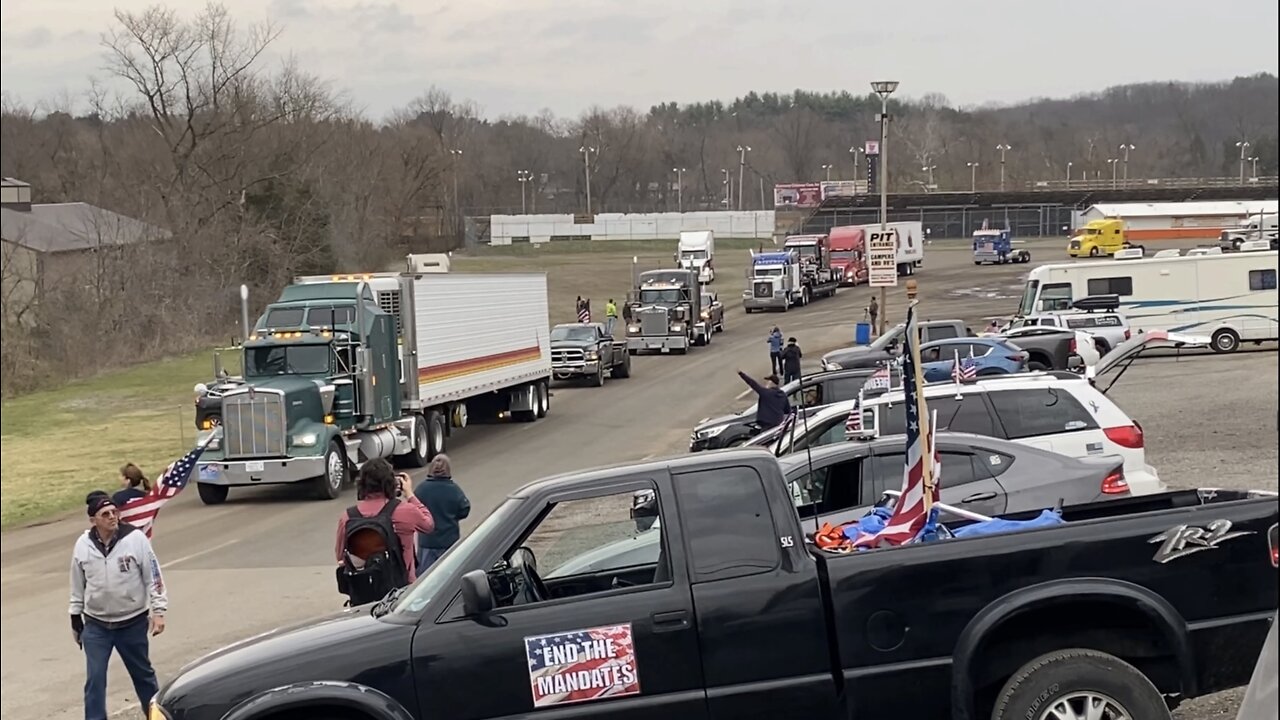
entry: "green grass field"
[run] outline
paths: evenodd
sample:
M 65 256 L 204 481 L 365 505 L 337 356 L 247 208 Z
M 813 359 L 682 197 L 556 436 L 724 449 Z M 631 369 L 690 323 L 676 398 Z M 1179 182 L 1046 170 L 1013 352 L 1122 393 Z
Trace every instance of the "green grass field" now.
M 0 413 L 0 526 L 6 528 L 41 520 L 82 507 L 85 495 L 93 489 L 115 490 L 120 465 L 134 461 L 152 478 L 193 445 L 195 435 L 192 385 L 213 377 L 213 352 L 203 351 L 184 357 L 144 364 L 4 401 Z M 456 272 L 548 272 L 551 323 L 573 321 L 575 296 L 590 297 L 594 311 L 602 317 L 609 296 L 622 303 L 630 287 L 633 257 L 638 270 L 672 266 L 675 241 L 637 242 L 560 242 L 540 247 L 517 245 L 454 254 Z M 740 294 L 749 250 L 759 242 L 721 241 L 717 248 L 718 279 L 713 287 L 727 305 Z M 237 363 L 225 352 L 224 361 L 230 370 Z

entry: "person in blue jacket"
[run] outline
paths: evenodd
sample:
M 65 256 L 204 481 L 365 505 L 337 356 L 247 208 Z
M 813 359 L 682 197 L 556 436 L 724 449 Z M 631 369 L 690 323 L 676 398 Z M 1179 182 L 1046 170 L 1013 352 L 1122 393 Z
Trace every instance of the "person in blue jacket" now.
M 415 488 L 414 495 L 427 507 L 435 521 L 434 530 L 430 533 L 417 533 L 416 575 L 421 575 L 460 538 L 459 521 L 469 516 L 470 502 L 463 490 L 453 481 L 450 461 L 447 455 L 440 453 L 435 456 L 430 465 L 427 478 Z
M 771 366 L 771 374 L 780 375 L 783 371 L 781 354 L 783 347 L 783 336 L 778 326 L 774 326 L 768 336 L 767 341 L 770 350 Z
M 762 385 L 739 369 L 738 374 L 756 393 L 758 397 L 757 406 L 756 423 L 764 430 L 777 426 L 790 414 L 792 409 L 787 395 L 779 388 L 777 375 L 771 375 L 765 378 L 766 385 Z

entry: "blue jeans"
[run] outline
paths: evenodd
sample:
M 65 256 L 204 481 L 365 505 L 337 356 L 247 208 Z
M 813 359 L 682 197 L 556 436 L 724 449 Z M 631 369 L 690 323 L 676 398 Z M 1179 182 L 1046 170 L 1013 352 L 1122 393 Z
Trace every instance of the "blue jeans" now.
M 151 701 L 158 692 L 157 678 L 149 658 L 149 622 L 145 615 L 133 623 L 124 627 L 109 629 L 86 619 L 81 637 L 87 665 L 87 676 L 84 688 L 85 720 L 107 720 L 106 699 L 108 665 L 113 648 L 119 654 L 131 678 L 144 715 Z
M 610 316 L 606 318 L 606 333 L 612 336 L 616 317 Z
M 435 548 L 427 548 L 419 546 L 417 549 L 416 562 L 416 574 L 420 576 L 425 573 L 428 568 L 445 553 L 447 549 Z

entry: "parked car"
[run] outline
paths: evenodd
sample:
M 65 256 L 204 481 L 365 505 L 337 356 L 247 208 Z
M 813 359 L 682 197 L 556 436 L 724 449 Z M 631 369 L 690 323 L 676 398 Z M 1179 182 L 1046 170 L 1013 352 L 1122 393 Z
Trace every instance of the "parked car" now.
M 605 326 L 599 323 L 572 323 L 553 326 L 550 333 L 550 349 L 553 377 L 558 381 L 585 379 L 592 385 L 598 387 L 605 385 L 606 372 L 610 378 L 629 378 L 631 371 L 631 359 L 626 347 L 626 340 L 616 340 L 606 332 Z
M 724 332 L 724 306 L 718 299 L 718 293 L 704 290 L 701 294 L 701 316 L 703 321 L 710 325 L 711 332 Z
M 1010 330 L 997 336 L 1013 343 L 1027 354 L 1027 369 L 1034 371 L 1057 370 L 1068 370 L 1082 367 L 1085 364 L 1079 349 L 1082 340 L 1092 346 L 1092 337 L 1084 334 L 1078 335 L 1076 331 L 1044 326 L 1030 326 Z
M 873 373 L 873 369 L 854 369 L 819 373 L 807 376 L 781 386 L 794 407 L 818 408 L 836 402 L 855 398 Z M 702 419 L 694 428 L 690 437 L 690 452 L 719 449 L 741 445 L 761 431 L 756 422 L 756 408 L 754 402 L 747 410 L 722 416 Z
M 1071 310 L 1046 312 L 1015 319 L 1005 328 L 1006 332 L 1027 327 L 1050 327 L 1084 332 L 1090 335 L 1098 352 L 1104 354 L 1130 338 L 1132 334 L 1127 318 L 1119 311 L 1119 299 L 1117 295 L 1087 297 L 1075 302 Z
M 1115 717 L 1166 720 L 1178 702 L 1246 684 L 1276 604 L 1277 578 L 1260 535 L 1278 519 L 1275 493 L 1187 490 L 1064 508 L 1057 526 L 840 554 L 810 546 L 776 459 L 758 450 L 729 450 L 588 470 L 537 480 L 516 490 L 413 584 L 379 601 L 255 636 L 193 661 L 165 681 L 153 702 L 150 716 L 178 720 L 357 717 L 401 720 L 606 717 L 632 720 L 874 718 L 1041 718 L 1081 697 L 1105 698 Z M 631 537 L 643 512 L 661 536 L 656 561 L 638 565 L 605 564 L 590 572 L 560 571 L 605 544 Z M 629 502 L 637 491 L 651 498 L 638 506 Z
M 951 379 L 957 356 L 961 361 L 971 362 L 979 377 L 1017 373 L 1028 369 L 1028 353 L 1007 340 L 998 338 L 967 337 L 930 342 L 921 345 L 921 359 L 923 374 L 927 383 Z
M 939 429 L 1007 439 L 1074 457 L 1115 453 L 1125 458 L 1125 476 L 1134 495 L 1162 492 L 1166 487 L 1155 468 L 1146 463 L 1144 434 L 1141 425 L 1105 395 L 1120 373 L 1104 388 L 1097 387 L 1100 377 L 1125 366 L 1144 351 L 1156 348 L 1209 345 L 1209 338 L 1151 331 L 1122 344 L 1081 375 L 1062 371 L 1021 373 L 1016 375 L 988 377 L 957 385 L 949 380 L 924 386 L 929 411 L 937 413 Z M 769 447 L 780 454 L 847 441 L 844 424 L 855 402 L 841 402 L 825 407 L 785 436 L 779 427 L 755 436 L 747 445 Z M 863 400 L 862 436 L 905 433 L 905 406 L 901 390 L 896 390 Z
M 854 346 L 829 352 L 822 356 L 820 364 L 823 370 L 831 370 L 876 367 L 899 357 L 905 332 L 905 325 L 900 324 L 890 328 L 870 344 L 863 346 Z M 970 337 L 974 335 L 970 328 L 961 320 L 937 320 L 920 322 L 918 326 L 923 342 L 962 337 Z

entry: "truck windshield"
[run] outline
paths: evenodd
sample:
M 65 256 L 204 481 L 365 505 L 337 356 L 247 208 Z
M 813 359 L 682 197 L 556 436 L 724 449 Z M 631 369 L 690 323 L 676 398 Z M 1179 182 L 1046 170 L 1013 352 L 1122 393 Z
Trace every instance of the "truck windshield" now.
M 507 530 L 511 519 L 518 511 L 522 501 L 508 498 L 490 514 L 468 535 L 454 545 L 442 556 L 402 594 L 390 610 L 391 614 L 403 616 L 417 615 L 442 591 L 450 595 L 459 591 L 458 580 L 465 571 L 473 569 L 487 569 L 488 564 L 482 564 L 484 559 L 478 556 L 490 543 L 492 537 Z
M 832 251 L 831 256 L 834 259 L 851 259 L 855 257 L 855 251 L 851 250 L 840 250 L 836 251 Z
M 1018 315 L 1023 317 L 1033 314 L 1035 310 L 1035 302 L 1039 284 L 1039 280 L 1029 280 L 1027 284 L 1019 306 Z
M 596 330 L 592 327 L 570 326 L 568 327 L 557 327 L 552 329 L 550 336 L 551 341 L 589 342 L 596 340 Z
M 756 266 L 753 272 L 754 276 L 759 277 L 779 276 L 784 274 L 784 268 L 780 266 Z
M 709 256 L 705 250 L 685 250 L 681 252 L 681 256 L 686 259 L 705 259 Z
M 817 246 L 812 244 L 808 245 L 787 245 L 786 249 L 795 251 L 802 257 L 816 257 L 817 253 Z
M 644 304 L 657 304 L 661 305 L 670 304 L 675 304 L 681 302 L 683 293 L 678 289 L 645 289 L 640 291 L 640 301 Z
M 247 348 L 245 352 L 244 375 L 248 377 L 258 377 L 291 374 L 327 374 L 330 370 L 331 350 L 329 344 L 312 344 L 310 345 L 282 345 L 263 347 Z

